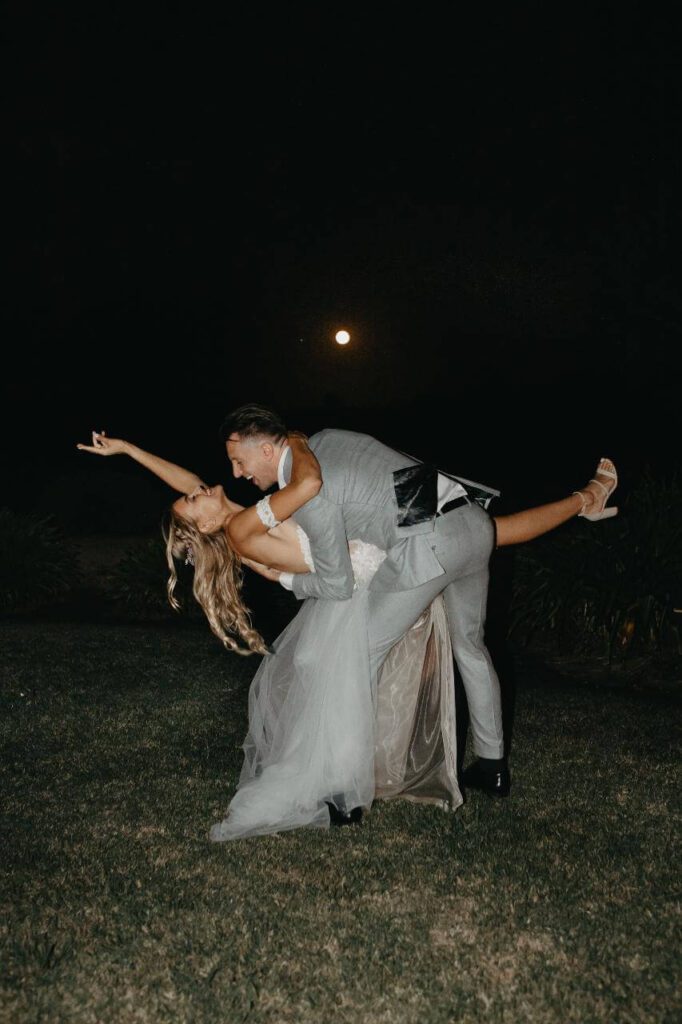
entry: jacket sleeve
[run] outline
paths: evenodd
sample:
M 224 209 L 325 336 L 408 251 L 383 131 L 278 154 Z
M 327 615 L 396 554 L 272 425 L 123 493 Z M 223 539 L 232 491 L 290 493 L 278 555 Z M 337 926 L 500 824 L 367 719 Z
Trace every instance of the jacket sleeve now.
M 354 577 L 350 558 L 342 508 L 319 495 L 304 505 L 294 518 L 308 534 L 316 573 L 298 574 L 293 575 L 293 592 L 298 599 L 311 597 L 338 600 L 348 600 L 353 593 Z

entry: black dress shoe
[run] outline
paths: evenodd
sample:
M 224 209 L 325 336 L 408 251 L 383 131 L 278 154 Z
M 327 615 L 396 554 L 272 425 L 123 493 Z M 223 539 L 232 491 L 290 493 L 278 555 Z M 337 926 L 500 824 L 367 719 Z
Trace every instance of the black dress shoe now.
M 479 789 L 494 797 L 505 797 L 509 795 L 511 782 L 509 770 L 505 759 L 494 759 L 478 758 L 463 772 L 462 781 L 465 788 Z
M 329 809 L 331 827 L 338 827 L 355 824 L 359 823 L 362 819 L 362 807 L 354 807 L 350 812 L 345 812 L 338 809 L 334 803 L 326 802 Z

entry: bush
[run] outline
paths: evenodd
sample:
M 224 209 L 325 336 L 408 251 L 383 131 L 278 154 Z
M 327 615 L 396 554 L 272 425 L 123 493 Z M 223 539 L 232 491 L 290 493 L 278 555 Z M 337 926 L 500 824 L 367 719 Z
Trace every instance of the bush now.
M 120 604 L 130 614 L 136 618 L 144 620 L 166 619 L 178 615 L 169 604 L 166 587 L 168 575 L 163 539 L 159 536 L 139 542 L 127 550 L 111 574 L 110 593 L 115 603 Z M 191 593 L 191 573 L 184 574 L 178 566 L 179 582 L 176 592 L 182 605 L 182 614 L 194 619 L 202 618 L 204 614 Z
M 595 524 L 576 518 L 558 533 L 526 546 L 518 554 L 513 591 L 510 634 L 527 643 L 537 634 L 550 635 L 564 648 L 601 651 L 611 661 L 617 652 L 663 653 L 673 647 L 679 652 L 682 599 L 682 478 L 676 474 L 668 479 L 658 479 L 647 471 L 638 487 L 631 492 L 618 517 Z
M 7 508 L 0 508 L 0 568 L 2 583 L 0 590 L 0 610 L 1 614 L 32 612 L 61 601 L 70 593 L 81 580 L 76 551 L 65 537 L 52 516 L 40 517 L 30 514 L 18 514 Z
M 136 543 L 128 549 L 110 574 L 107 590 L 115 610 L 123 610 L 128 617 L 143 621 L 166 621 L 171 619 L 202 623 L 209 628 L 205 614 L 192 594 L 193 570 L 177 563 L 178 585 L 175 592 L 181 604 L 180 613 L 174 612 L 168 601 L 166 587 L 168 573 L 163 542 L 160 535 Z M 244 580 L 243 598 L 247 607 L 256 611 L 251 615 L 254 625 L 273 640 L 298 610 L 299 606 L 293 594 L 247 570 Z

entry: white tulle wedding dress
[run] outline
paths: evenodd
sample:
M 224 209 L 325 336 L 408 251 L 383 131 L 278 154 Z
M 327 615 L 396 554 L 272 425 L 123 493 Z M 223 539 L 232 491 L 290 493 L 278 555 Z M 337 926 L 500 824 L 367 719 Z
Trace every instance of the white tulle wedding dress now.
M 330 827 L 329 802 L 345 812 L 357 807 L 369 809 L 375 799 L 403 798 L 437 803 L 445 809 L 456 810 L 463 801 L 457 782 L 454 672 L 444 604 L 440 596 L 392 649 L 382 667 L 376 687 L 371 682 L 368 640 L 368 583 L 386 555 L 380 549 L 358 540 L 349 544 L 356 584 L 351 600 L 340 602 L 309 598 L 273 645 L 274 653 L 264 658 L 251 684 L 248 703 L 249 724 L 240 779 L 223 821 L 212 826 L 209 839 L 217 842 L 279 832 L 305 826 Z M 299 540 L 308 565 L 314 570 L 306 535 L 299 529 Z

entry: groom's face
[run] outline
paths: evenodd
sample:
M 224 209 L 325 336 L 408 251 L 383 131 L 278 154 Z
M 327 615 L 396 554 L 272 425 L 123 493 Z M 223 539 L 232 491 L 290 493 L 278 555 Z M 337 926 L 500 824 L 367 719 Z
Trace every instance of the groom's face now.
M 250 481 L 262 491 L 269 489 L 277 480 L 278 463 L 281 452 L 281 445 L 277 445 L 265 438 L 249 438 L 242 440 L 239 434 L 235 432 L 226 443 L 227 454 L 231 464 L 235 478 L 243 477 Z

